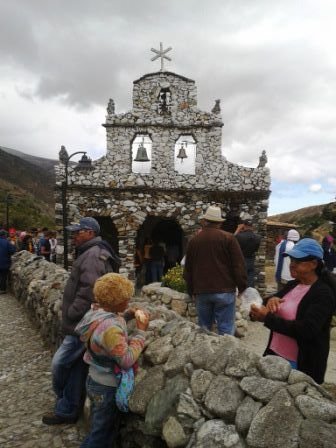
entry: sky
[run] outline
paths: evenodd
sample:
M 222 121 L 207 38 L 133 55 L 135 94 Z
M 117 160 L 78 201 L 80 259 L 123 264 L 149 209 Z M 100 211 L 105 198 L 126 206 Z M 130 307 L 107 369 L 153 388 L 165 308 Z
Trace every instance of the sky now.
M 221 112 L 223 121 L 222 152 L 228 161 L 251 167 L 257 166 L 261 151 L 266 150 L 272 180 L 269 215 L 334 201 L 336 189 L 336 50 L 336 2 L 332 0 L 207 0 L 172 0 L 168 2 L 157 0 L 0 0 L 0 146 L 12 148 L 28 154 L 57 159 L 61 145 L 65 145 L 69 153 L 85 149 L 93 160 L 106 154 L 106 131 L 101 125 L 105 120 L 108 98 L 114 98 L 117 114 L 131 110 L 132 82 L 145 74 L 160 70 L 160 61 L 150 61 L 154 54 L 150 49 L 171 46 L 171 62 L 166 61 L 166 69 L 195 80 L 198 92 L 198 108 L 210 112 L 216 99 L 221 99 Z

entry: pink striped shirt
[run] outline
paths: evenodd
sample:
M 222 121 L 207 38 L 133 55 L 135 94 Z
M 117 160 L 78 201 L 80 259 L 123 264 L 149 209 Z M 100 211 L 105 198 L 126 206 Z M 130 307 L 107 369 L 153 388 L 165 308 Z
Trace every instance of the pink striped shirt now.
M 312 285 L 307 285 L 299 284 L 285 295 L 283 298 L 284 302 L 281 303 L 276 315 L 287 320 L 296 320 L 297 309 L 302 299 Z M 296 362 L 298 354 L 298 345 L 295 339 L 285 335 L 273 331 L 272 341 L 271 339 L 270 349 L 285 359 Z

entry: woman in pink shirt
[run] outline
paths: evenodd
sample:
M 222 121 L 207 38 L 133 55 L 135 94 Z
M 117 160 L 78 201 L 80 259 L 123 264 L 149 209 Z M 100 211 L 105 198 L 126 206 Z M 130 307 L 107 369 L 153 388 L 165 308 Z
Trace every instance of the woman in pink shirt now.
M 288 360 L 293 367 L 309 375 L 318 383 L 323 383 L 329 351 L 330 331 L 330 322 L 336 307 L 336 282 L 329 272 L 324 268 L 323 259 L 323 249 L 314 239 L 305 238 L 300 241 L 290 250 L 283 255 L 290 257 L 290 272 L 294 280 L 289 282 L 282 290 L 278 292 L 276 297 L 271 297 L 265 300 L 265 306 L 259 307 L 251 305 L 251 319 L 263 322 L 265 326 L 271 330 L 269 342 L 264 355 L 278 355 Z

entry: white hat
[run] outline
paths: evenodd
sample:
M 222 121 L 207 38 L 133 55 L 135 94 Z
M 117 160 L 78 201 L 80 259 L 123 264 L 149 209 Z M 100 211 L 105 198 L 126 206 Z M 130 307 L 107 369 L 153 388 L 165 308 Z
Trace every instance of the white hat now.
M 293 241 L 295 242 L 300 240 L 300 236 L 299 232 L 294 229 L 290 229 L 288 232 L 287 236 L 287 240 Z
M 209 206 L 205 214 L 201 216 L 201 219 L 204 219 L 209 221 L 218 222 L 223 222 L 224 220 L 222 217 L 222 215 L 220 207 L 214 206 Z

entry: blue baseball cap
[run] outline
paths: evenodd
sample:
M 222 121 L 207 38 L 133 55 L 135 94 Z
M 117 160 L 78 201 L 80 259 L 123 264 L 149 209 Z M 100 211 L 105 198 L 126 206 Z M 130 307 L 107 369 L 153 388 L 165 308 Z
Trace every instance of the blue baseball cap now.
M 284 252 L 284 256 L 289 256 L 296 259 L 300 259 L 304 258 L 311 257 L 322 260 L 323 258 L 323 250 L 320 244 L 316 240 L 309 238 L 302 238 L 290 251 Z
M 65 228 L 70 232 L 75 232 L 81 230 L 91 230 L 98 234 L 100 233 L 100 226 L 96 219 L 95 219 L 91 217 L 84 217 L 80 219 L 79 223 L 70 225 Z

